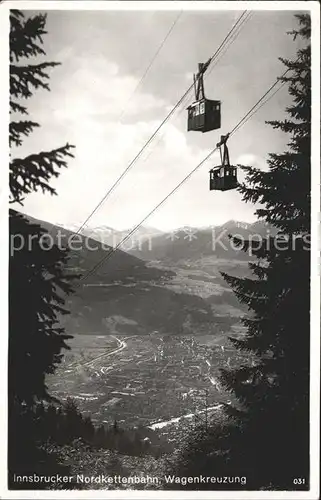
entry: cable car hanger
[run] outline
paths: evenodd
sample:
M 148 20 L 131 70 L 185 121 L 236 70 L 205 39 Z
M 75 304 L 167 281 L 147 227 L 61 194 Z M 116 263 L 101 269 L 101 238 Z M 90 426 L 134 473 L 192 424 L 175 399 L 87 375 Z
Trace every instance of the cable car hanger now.
M 197 75 L 193 75 L 194 82 L 194 86 L 195 100 L 198 101 L 200 100 L 205 99 L 204 86 L 204 79 L 203 79 L 205 71 L 210 63 L 210 59 L 205 63 L 199 63 L 198 66 L 199 70 Z
M 219 148 L 220 153 L 221 161 L 222 166 L 230 166 L 229 153 L 228 149 L 227 144 L 226 144 L 230 134 L 229 133 L 224 136 L 222 134 L 220 142 L 216 144 L 216 148 Z M 222 153 L 222 145 L 223 147 L 223 156 Z
M 212 168 L 209 172 L 210 174 L 210 190 L 219 190 L 224 191 L 236 188 L 238 186 L 237 175 L 237 167 L 230 164 L 229 152 L 227 145 L 227 141 L 230 135 L 229 133 L 224 136 L 222 134 L 220 142 L 215 145 L 220 151 L 221 164 Z

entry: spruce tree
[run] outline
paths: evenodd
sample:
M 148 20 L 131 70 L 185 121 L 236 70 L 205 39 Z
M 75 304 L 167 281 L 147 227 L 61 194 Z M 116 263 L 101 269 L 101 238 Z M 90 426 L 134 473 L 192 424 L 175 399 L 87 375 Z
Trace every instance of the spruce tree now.
M 27 218 L 14 210 L 10 210 L 10 324 L 9 347 L 9 397 L 29 404 L 34 400 L 48 397 L 44 379 L 46 373 L 52 373 L 61 359 L 61 350 L 67 347 L 66 342 L 67 338 L 58 324 L 56 315 L 65 313 L 63 296 L 71 291 L 69 281 L 64 272 L 64 265 L 67 259 L 67 252 L 54 245 L 50 250 L 44 249 L 45 230 L 38 225 L 29 222 Z M 31 120 L 23 120 L 21 115 L 29 115 L 24 101 L 32 97 L 33 93 L 39 88 L 48 89 L 49 69 L 54 67 L 59 63 L 51 62 L 29 63 L 30 59 L 45 56 L 45 52 L 42 46 L 45 32 L 46 15 L 40 14 L 27 18 L 21 11 L 13 10 L 10 14 L 10 108 L 12 119 L 9 126 L 9 139 L 11 148 L 10 175 L 10 202 L 23 204 L 25 196 L 38 190 L 50 194 L 57 194 L 48 182 L 59 175 L 61 168 L 67 166 L 66 158 L 72 156 L 72 146 L 67 144 L 52 151 L 35 153 L 23 158 L 13 157 L 13 148 L 21 146 L 23 141 L 39 124 Z M 14 250 L 14 245 L 23 247 L 19 250 Z
M 221 425 L 212 426 L 209 432 L 202 429 L 195 433 L 180 458 L 178 469 L 179 474 L 196 475 L 200 473 L 213 476 L 247 476 L 247 484 L 219 484 L 191 485 L 196 489 L 269 489 L 286 490 L 307 489 L 309 485 L 309 415 L 310 321 L 310 206 L 311 86 L 310 17 L 306 14 L 296 15 L 299 28 L 290 34 L 301 39 L 303 48 L 298 50 L 296 61 L 281 59 L 288 71 L 280 80 L 286 83 L 293 102 L 286 110 L 286 120 L 269 122 L 272 127 L 290 135 L 290 140 L 286 152 L 269 154 L 268 172 L 245 166 L 246 180 L 239 188 L 245 202 L 260 203 L 260 207 L 256 212 L 258 218 L 277 228 L 277 236 L 265 238 L 260 245 L 252 245 L 252 252 L 257 259 L 249 264 L 254 278 L 236 278 L 223 273 L 224 277 L 233 289 L 240 302 L 247 305 L 250 314 L 243 321 L 247 331 L 243 337 L 230 339 L 236 348 L 252 358 L 252 362 L 244 362 L 239 368 L 221 369 L 221 383 L 231 395 L 233 403 L 226 407 Z M 237 240 L 246 252 L 251 244 Z
M 50 248 L 46 248 L 42 241 L 46 231 L 15 210 L 9 210 L 10 245 L 9 282 L 9 325 L 8 392 L 9 439 L 8 444 L 9 472 L 19 474 L 34 473 L 47 467 L 52 467 L 52 460 L 46 461 L 45 454 L 37 445 L 37 420 L 35 411 L 35 402 L 50 399 L 45 381 L 46 374 L 54 372 L 62 357 L 62 350 L 68 348 L 67 343 L 68 337 L 59 325 L 59 315 L 67 313 L 64 307 L 64 296 L 71 292 L 70 277 L 66 276 L 64 268 L 68 256 L 66 251 L 54 245 Z M 72 146 L 67 144 L 52 151 L 40 151 L 22 158 L 15 154 L 23 142 L 40 125 L 28 118 L 27 101 L 37 89 L 48 89 L 49 70 L 55 67 L 57 62 L 38 61 L 46 56 L 43 46 L 43 37 L 46 33 L 46 15 L 40 14 L 29 17 L 17 10 L 11 10 L 10 15 L 10 112 L 9 139 L 11 150 L 10 167 L 10 202 L 22 205 L 27 195 L 39 190 L 46 194 L 56 194 L 49 181 L 60 174 L 61 168 L 67 166 L 66 159 L 72 156 Z M 27 487 L 13 483 L 9 474 L 9 483 L 12 488 Z M 13 249 L 18 245 L 20 249 Z
M 60 64 L 56 62 L 40 62 L 33 64 L 29 63 L 30 58 L 38 58 L 46 56 L 43 46 L 43 35 L 45 35 L 46 15 L 42 14 L 27 18 L 20 10 L 11 10 L 10 15 L 10 112 L 12 118 L 9 125 L 9 143 L 11 148 L 21 146 L 24 138 L 29 136 L 39 124 L 29 119 L 20 119 L 28 116 L 28 111 L 23 102 L 32 97 L 35 90 L 42 89 L 49 90 L 49 70 Z M 24 158 L 13 158 L 10 163 L 10 199 L 12 203 L 17 202 L 23 205 L 23 201 L 26 195 L 39 190 L 45 193 L 56 194 L 55 190 L 50 186 L 49 182 L 52 177 L 58 177 L 61 168 L 67 166 L 66 157 L 73 156 L 71 152 L 73 146 L 68 144 L 51 151 L 34 153 Z
M 65 442 L 72 442 L 75 438 L 79 437 L 83 437 L 84 425 L 83 418 L 79 410 L 75 401 L 71 398 L 67 398 L 67 399 L 63 406 L 64 420 L 64 424 Z

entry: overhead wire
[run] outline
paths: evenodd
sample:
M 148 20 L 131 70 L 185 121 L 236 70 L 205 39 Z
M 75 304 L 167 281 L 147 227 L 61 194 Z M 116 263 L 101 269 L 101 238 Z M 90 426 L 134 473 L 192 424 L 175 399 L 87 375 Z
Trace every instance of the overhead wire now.
M 229 136 L 232 136 L 241 126 L 247 122 L 254 113 L 251 113 L 255 110 L 255 114 L 262 106 L 261 107 L 260 105 L 258 109 L 255 109 L 274 88 L 277 86 L 280 81 L 290 70 L 290 68 L 288 68 L 270 87 L 259 100 L 248 112 L 232 130 L 229 134 Z M 283 85 L 281 84 L 277 91 L 272 95 L 274 95 L 281 89 Z
M 141 225 L 163 205 L 186 181 L 219 149 L 217 145 L 204 159 L 177 184 L 143 219 L 113 248 L 90 270 L 78 281 L 82 282 L 91 275 L 109 259 L 119 247 L 131 237 Z M 274 89 L 279 82 L 291 69 L 287 69 L 269 88 L 250 110 L 243 116 L 228 135 L 229 137 L 234 134 L 267 102 L 272 96 L 263 103 L 264 98 Z M 273 94 L 274 95 L 283 87 L 282 83 Z
M 182 96 L 152 134 L 136 155 L 130 162 L 122 173 L 108 190 L 107 192 L 98 203 L 78 229 L 74 234 L 77 235 L 85 227 L 87 223 L 107 199 L 125 176 L 134 165 L 144 151 L 154 139 L 163 126 L 165 125 L 189 93 L 194 87 L 194 83 L 192 83 Z M 218 48 L 215 52 L 208 60 L 205 64 L 206 68 L 213 62 L 229 38 L 241 21 L 244 16 L 246 15 L 247 11 L 245 10 L 239 17 L 221 43 Z
M 238 37 L 240 33 L 253 14 L 253 12 L 248 12 L 245 17 L 239 25 L 237 29 L 234 33 L 233 37 L 230 38 L 224 48 L 220 52 L 211 67 L 210 71 L 205 73 L 205 79 L 208 78 L 218 63 Z M 164 131 L 159 138 L 153 148 L 145 158 L 143 159 L 143 163 L 147 161 L 153 153 L 154 151 L 162 141 L 166 135 L 166 131 Z M 177 117 L 181 115 L 187 105 L 188 94 L 185 99 L 186 103 L 184 107 L 183 102 L 181 108 L 177 114 Z
M 142 84 L 147 75 L 154 63 L 159 54 L 167 41 L 178 22 L 184 12 L 181 10 L 175 18 L 168 31 L 163 39 L 161 43 L 158 47 L 151 60 L 146 68 L 137 84 L 133 90 L 130 94 L 117 120 L 117 123 L 121 123 L 121 120 L 126 113 L 126 109 L 128 105 Z M 74 234 L 73 237 L 77 234 L 83 229 L 90 218 L 90 217 L 85 220 Z M 151 15 L 155 15 L 155 11 L 154 13 Z M 51 225 L 54 227 L 54 224 Z
M 150 62 L 146 68 L 139 81 L 135 87 L 129 98 L 126 102 L 122 112 L 118 119 L 118 122 L 121 122 L 122 117 L 125 115 L 126 111 L 126 106 L 127 106 L 142 84 L 142 83 L 150 70 L 159 54 L 167 41 L 178 22 L 184 11 L 180 11 L 173 22 L 169 30 L 156 51 Z
M 254 14 L 254 12 L 249 11 L 251 12 L 247 12 L 247 14 L 232 35 L 225 46 L 220 53 L 217 58 L 214 65 L 212 65 L 211 69 L 206 73 L 205 78 L 205 79 L 209 77 L 215 67 L 228 50 L 238 37 L 240 33 L 243 29 L 245 25 L 250 19 Z
M 268 98 L 261 102 L 257 109 L 256 109 L 248 116 L 247 117 L 245 121 L 243 121 L 242 126 L 245 125 L 246 122 L 251 119 L 251 117 L 255 114 L 269 101 L 275 96 L 275 94 L 279 92 L 286 84 L 286 82 L 282 82 L 280 86 L 276 88 L 276 89 Z M 232 133 L 234 133 L 239 129 L 237 129 Z

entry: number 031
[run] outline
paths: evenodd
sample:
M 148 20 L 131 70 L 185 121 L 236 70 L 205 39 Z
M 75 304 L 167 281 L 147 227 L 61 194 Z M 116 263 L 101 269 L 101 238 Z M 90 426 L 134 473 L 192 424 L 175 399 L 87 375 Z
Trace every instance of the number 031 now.
M 293 480 L 293 484 L 296 485 L 304 485 L 305 483 L 305 479 L 303 478 L 294 478 Z

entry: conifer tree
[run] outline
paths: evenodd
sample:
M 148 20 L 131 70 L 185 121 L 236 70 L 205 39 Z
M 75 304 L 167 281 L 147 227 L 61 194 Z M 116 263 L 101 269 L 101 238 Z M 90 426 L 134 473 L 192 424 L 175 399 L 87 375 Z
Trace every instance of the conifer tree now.
M 247 305 L 250 315 L 243 320 L 247 333 L 241 338 L 230 338 L 236 348 L 251 355 L 252 362 L 244 362 L 239 368 L 221 369 L 221 382 L 233 399 L 233 404 L 226 406 L 222 426 L 213 426 L 208 433 L 203 428 L 192 437 L 187 448 L 183 451 L 178 468 L 181 474 L 196 475 L 198 471 L 206 475 L 247 476 L 246 489 L 307 489 L 309 485 L 309 405 L 310 299 L 310 172 L 311 128 L 310 17 L 306 14 L 296 15 L 299 27 L 290 34 L 301 39 L 303 48 L 299 49 L 295 61 L 281 59 L 288 71 L 280 80 L 286 83 L 293 102 L 286 110 L 287 119 L 269 122 L 271 126 L 289 135 L 290 139 L 286 152 L 269 154 L 268 172 L 245 166 L 246 182 L 239 187 L 245 202 L 260 203 L 261 207 L 256 212 L 258 218 L 274 226 L 278 231 L 275 237 L 268 237 L 250 249 L 257 259 L 249 264 L 254 279 L 233 277 L 223 273 L 224 278 L 231 286 L 240 302 Z M 238 484 L 208 484 L 190 487 L 210 489 L 245 489 Z M 237 240 L 247 252 L 251 244 Z
M 57 324 L 57 314 L 65 313 L 63 296 L 71 291 L 69 280 L 64 273 L 64 267 L 67 257 L 67 252 L 55 246 L 50 250 L 44 249 L 40 242 L 47 232 L 38 225 L 30 223 L 25 217 L 14 210 L 10 210 L 10 324 L 9 347 L 9 397 L 18 401 L 30 403 L 35 399 L 43 399 L 48 397 L 44 379 L 46 373 L 52 373 L 61 359 L 61 350 L 67 347 L 65 342 L 67 338 Z M 21 115 L 29 114 L 23 102 L 31 97 L 38 88 L 48 89 L 49 69 L 55 67 L 58 63 L 51 62 L 29 63 L 29 59 L 45 56 L 45 52 L 42 46 L 45 32 L 46 15 L 40 14 L 27 18 L 21 11 L 13 10 L 10 14 L 10 107 L 12 119 L 9 126 L 9 139 L 11 148 L 21 145 L 23 141 L 39 124 L 30 120 L 21 119 Z M 55 194 L 55 190 L 48 184 L 51 179 L 58 176 L 62 167 L 66 167 L 66 157 L 72 157 L 71 146 L 67 144 L 52 151 L 35 153 L 23 158 L 15 157 L 10 160 L 10 202 L 23 204 L 24 197 L 40 189 L 44 193 Z M 13 245 L 23 246 L 20 250 L 14 251 Z
M 49 70 L 60 64 L 56 62 L 40 62 L 32 64 L 29 63 L 30 58 L 38 58 L 46 55 L 42 46 L 43 42 L 43 35 L 45 35 L 46 15 L 42 14 L 27 18 L 20 10 L 11 10 L 10 15 L 10 111 L 12 118 L 9 125 L 9 141 L 10 147 L 18 147 L 22 145 L 23 139 L 29 136 L 39 124 L 29 119 L 20 119 L 28 116 L 28 111 L 23 102 L 32 97 L 35 91 L 39 89 L 49 90 Z M 67 144 L 52 151 L 35 153 L 23 158 L 13 158 L 10 163 L 10 201 L 22 204 L 25 196 L 41 189 L 43 193 L 56 194 L 55 190 L 50 186 L 49 182 L 52 177 L 58 177 L 61 168 L 67 166 L 66 157 L 73 156 L 71 152 L 73 146 Z
M 54 246 L 45 249 L 41 241 L 46 231 L 15 210 L 9 210 L 10 245 L 9 284 L 9 356 L 8 360 L 9 472 L 18 474 L 39 471 L 39 456 L 43 467 L 46 462 L 44 454 L 36 444 L 37 421 L 34 404 L 38 401 L 50 399 L 45 382 L 46 374 L 52 373 L 61 361 L 62 350 L 68 348 L 66 342 L 69 338 L 59 326 L 58 315 L 67 313 L 64 307 L 64 296 L 71 292 L 70 279 L 65 273 L 64 266 L 67 260 L 67 251 Z M 50 184 L 51 179 L 59 175 L 62 167 L 67 167 L 66 159 L 72 156 L 72 146 L 67 144 L 52 151 L 39 151 L 24 157 L 15 154 L 24 141 L 40 125 L 28 118 L 28 111 L 25 103 L 39 89 L 48 89 L 49 70 L 55 67 L 57 62 L 38 61 L 46 56 L 43 46 L 43 37 L 46 33 L 46 16 L 40 13 L 30 17 L 18 10 L 11 10 L 10 15 L 10 110 L 9 141 L 11 149 L 9 170 L 10 192 L 10 202 L 23 205 L 26 196 L 39 190 L 46 194 L 57 194 Z M 9 484 L 15 488 L 19 486 L 10 482 L 12 478 L 9 474 Z
M 65 442 L 71 442 L 78 437 L 82 437 L 84 432 L 84 424 L 82 416 L 78 408 L 76 403 L 73 399 L 69 397 L 66 401 L 63 406 L 64 420 L 64 424 Z

